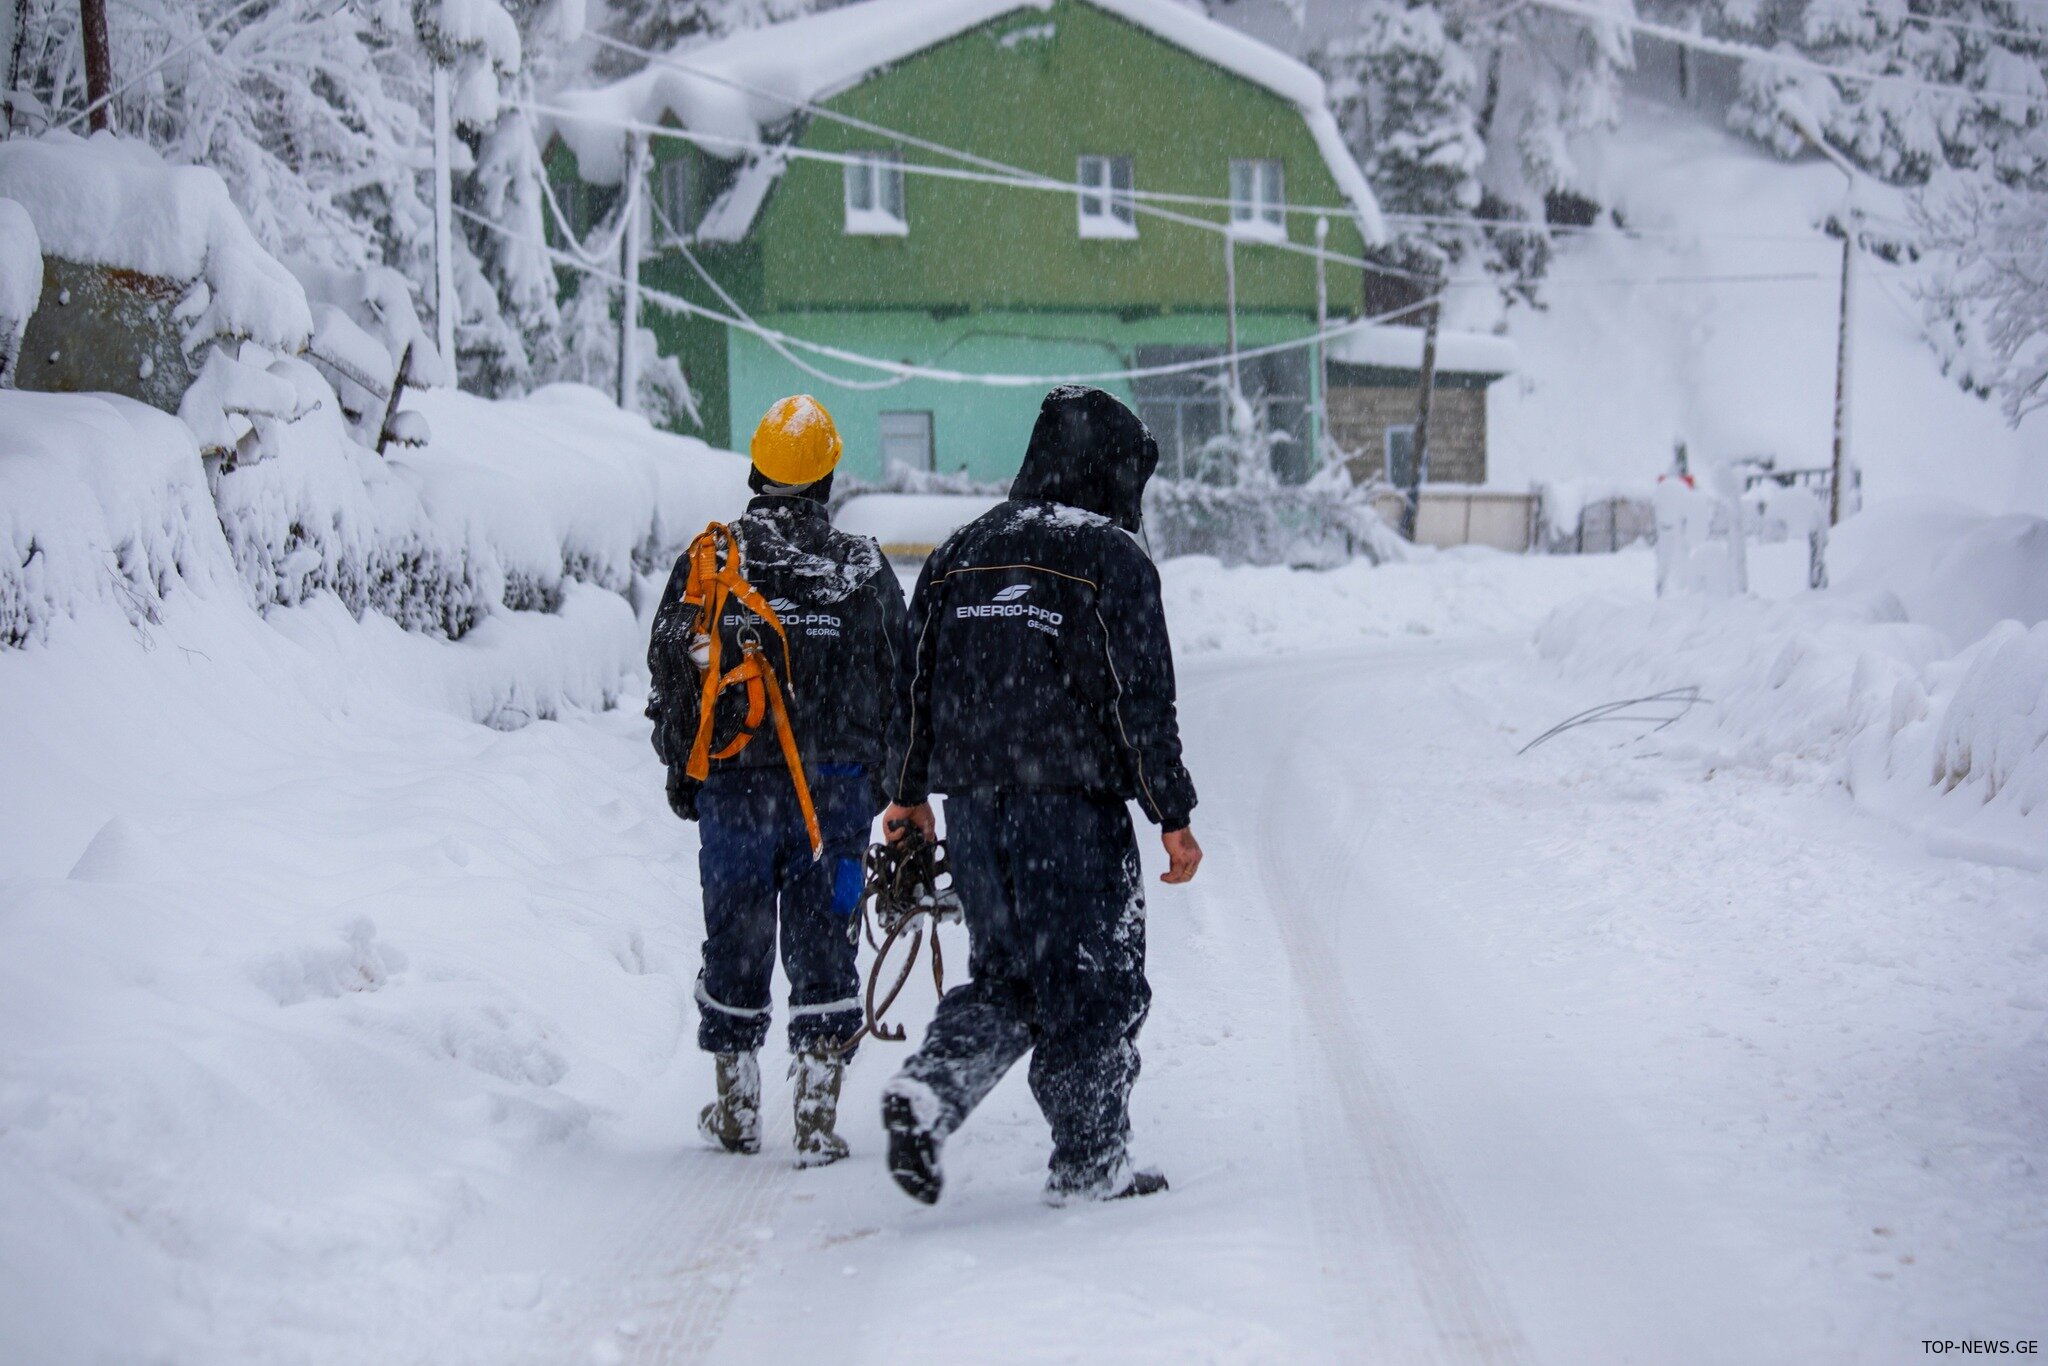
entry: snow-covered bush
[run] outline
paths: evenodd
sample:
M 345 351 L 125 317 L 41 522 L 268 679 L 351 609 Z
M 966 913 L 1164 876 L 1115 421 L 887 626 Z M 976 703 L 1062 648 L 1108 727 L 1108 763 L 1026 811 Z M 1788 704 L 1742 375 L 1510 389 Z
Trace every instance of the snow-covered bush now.
M 1937 268 L 1921 291 L 1930 333 L 1943 355 L 1945 368 L 1966 388 L 1996 396 L 2008 420 L 2016 426 L 2026 414 L 2048 405 L 2048 266 L 2044 266 L 2043 244 L 2048 242 L 2048 188 L 2031 192 L 1979 177 L 1936 185 L 1916 203 L 1916 218 Z
M 175 419 L 132 400 L 111 396 L 48 395 L 0 390 L 0 649 L 45 640 L 57 620 L 84 612 L 114 610 L 132 624 L 156 621 L 165 599 L 191 586 L 203 591 L 232 586 L 232 573 L 191 432 Z

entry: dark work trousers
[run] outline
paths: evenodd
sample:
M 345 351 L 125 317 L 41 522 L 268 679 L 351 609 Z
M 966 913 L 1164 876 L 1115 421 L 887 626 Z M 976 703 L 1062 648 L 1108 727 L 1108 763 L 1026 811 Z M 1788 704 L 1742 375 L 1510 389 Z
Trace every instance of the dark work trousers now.
M 860 765 L 824 765 L 810 776 L 811 792 L 824 843 L 824 856 L 814 862 L 794 786 L 784 766 L 721 769 L 710 774 L 697 799 L 705 938 L 696 995 L 700 1010 L 698 1045 L 709 1053 L 739 1053 L 759 1050 L 769 1029 L 772 976 L 779 918 L 782 962 L 790 987 L 789 1045 L 792 1051 L 851 1037 L 862 1023 L 856 951 L 848 930 L 863 884 L 862 860 L 874 813 L 874 788 Z
M 943 996 L 922 1045 L 903 1067 L 902 1077 L 926 1084 L 939 1100 L 938 1134 L 952 1133 L 1024 1052 L 1031 1050 L 1029 1085 L 1053 1132 L 1052 1182 L 1078 1188 L 1112 1178 L 1126 1160 L 1129 1096 L 1141 1066 L 1136 1041 L 1152 994 L 1144 974 L 1144 904 L 1138 852 L 1124 801 L 1113 796 L 1024 790 L 947 793 L 945 807 L 949 860 L 969 928 L 971 981 Z

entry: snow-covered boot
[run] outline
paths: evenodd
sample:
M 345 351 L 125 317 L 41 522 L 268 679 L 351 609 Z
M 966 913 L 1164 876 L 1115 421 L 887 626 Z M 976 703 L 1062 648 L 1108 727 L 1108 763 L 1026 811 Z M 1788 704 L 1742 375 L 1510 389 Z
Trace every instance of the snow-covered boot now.
M 1055 1172 L 1048 1180 L 1043 1193 L 1044 1203 L 1056 1207 L 1085 1202 L 1099 1202 L 1141 1197 L 1167 1190 L 1170 1186 L 1165 1176 L 1156 1169 L 1133 1169 L 1126 1159 L 1105 1175 L 1065 1175 Z
M 892 1177 L 904 1192 L 921 1203 L 936 1204 L 944 1183 L 939 1161 L 940 1138 L 936 1132 L 939 1105 L 935 1094 L 922 1083 L 898 1077 L 885 1090 L 882 1107 L 883 1122 L 888 1135 L 887 1165 Z
M 789 1073 L 793 1081 L 796 1163 L 799 1168 L 828 1165 L 849 1156 L 848 1144 L 835 1132 L 836 1114 L 845 1067 L 843 1059 L 835 1052 L 824 1050 L 805 1050 L 794 1055 Z
M 714 1054 L 718 1100 L 705 1107 L 700 1116 L 699 1129 L 706 1141 L 729 1152 L 752 1154 L 760 1151 L 761 1080 L 756 1053 Z

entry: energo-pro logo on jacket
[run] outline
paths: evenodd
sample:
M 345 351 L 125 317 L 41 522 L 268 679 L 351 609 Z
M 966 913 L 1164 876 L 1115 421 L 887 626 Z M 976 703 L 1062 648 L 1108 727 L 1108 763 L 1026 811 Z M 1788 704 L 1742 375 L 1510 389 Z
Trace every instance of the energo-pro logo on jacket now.
M 988 603 L 958 605 L 955 610 L 956 617 L 963 619 L 990 618 L 1021 618 L 1026 626 L 1056 635 L 1064 619 L 1061 613 L 1025 602 L 1032 589 L 1030 584 L 1013 584 L 998 590 Z
M 806 634 L 816 636 L 837 636 L 842 620 L 837 616 L 824 613 L 804 613 L 798 603 L 782 596 L 769 600 L 768 605 L 786 629 L 804 628 Z M 722 619 L 724 625 L 731 627 L 762 623 L 762 618 L 750 611 L 727 613 Z

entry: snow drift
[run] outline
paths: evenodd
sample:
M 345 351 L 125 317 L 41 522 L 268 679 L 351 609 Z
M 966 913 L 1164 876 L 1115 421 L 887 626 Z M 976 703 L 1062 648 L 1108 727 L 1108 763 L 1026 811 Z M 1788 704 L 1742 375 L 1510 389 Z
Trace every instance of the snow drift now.
M 1592 599 L 1558 610 L 1537 633 L 1539 652 L 1581 678 L 1597 679 L 1617 697 L 1696 685 L 1708 702 L 1658 736 L 1659 749 L 1689 757 L 1709 769 L 1735 766 L 1777 773 L 1789 779 L 1840 783 L 1860 801 L 1922 830 L 1934 848 L 2029 867 L 2048 867 L 2048 612 L 2038 586 L 2048 581 L 2048 521 L 1881 508 L 1843 525 L 1842 540 L 1865 554 L 1848 556 L 1850 587 L 1778 601 L 1751 598 L 1669 597 L 1647 604 Z

